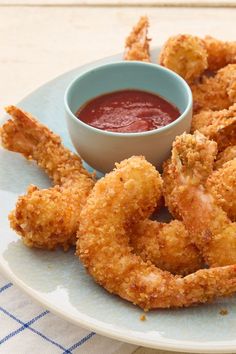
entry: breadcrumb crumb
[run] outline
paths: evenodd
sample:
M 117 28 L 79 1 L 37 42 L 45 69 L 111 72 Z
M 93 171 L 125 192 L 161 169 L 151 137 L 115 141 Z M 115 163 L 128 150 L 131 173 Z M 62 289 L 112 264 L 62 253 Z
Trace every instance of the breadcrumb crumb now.
M 228 315 L 228 310 L 223 308 L 223 310 L 222 308 L 219 312 L 219 314 L 223 316 Z
M 146 321 L 147 319 L 145 314 L 142 314 L 140 317 L 141 322 L 142 321 Z

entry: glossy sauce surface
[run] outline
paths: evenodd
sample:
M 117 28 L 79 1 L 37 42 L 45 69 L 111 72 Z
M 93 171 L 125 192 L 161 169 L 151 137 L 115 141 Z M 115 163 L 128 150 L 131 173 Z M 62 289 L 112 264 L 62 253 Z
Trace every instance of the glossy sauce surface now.
M 158 95 L 144 91 L 134 90 L 130 89 L 130 90 L 117 91 L 99 96 L 86 103 L 76 112 L 76 116 L 82 121 L 96 128 L 103 130 L 115 132 L 122 132 L 129 133 L 150 131 L 167 125 L 177 119 L 180 115 L 179 110 L 173 105 Z

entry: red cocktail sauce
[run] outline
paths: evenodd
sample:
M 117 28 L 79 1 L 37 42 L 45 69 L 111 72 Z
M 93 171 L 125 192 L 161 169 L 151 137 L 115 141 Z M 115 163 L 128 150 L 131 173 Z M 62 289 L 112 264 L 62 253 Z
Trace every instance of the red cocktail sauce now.
M 129 90 L 118 91 L 102 95 L 91 100 L 76 111 L 76 115 L 80 120 L 93 127 L 103 130 L 115 132 L 122 132 L 129 133 L 150 131 L 151 130 L 166 126 L 175 120 L 181 115 L 178 109 L 166 100 L 155 94 L 143 91 L 128 89 Z

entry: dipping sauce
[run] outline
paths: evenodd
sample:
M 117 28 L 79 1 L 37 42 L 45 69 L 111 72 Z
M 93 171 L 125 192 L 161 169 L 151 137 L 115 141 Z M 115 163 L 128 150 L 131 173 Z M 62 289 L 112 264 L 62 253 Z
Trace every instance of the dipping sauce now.
M 168 125 L 180 116 L 179 110 L 173 105 L 159 96 L 155 94 L 143 91 L 130 89 L 110 93 L 102 95 L 93 99 L 77 110 L 76 115 L 80 120 L 93 127 L 103 130 L 115 132 L 122 132 L 129 133 L 150 131 Z

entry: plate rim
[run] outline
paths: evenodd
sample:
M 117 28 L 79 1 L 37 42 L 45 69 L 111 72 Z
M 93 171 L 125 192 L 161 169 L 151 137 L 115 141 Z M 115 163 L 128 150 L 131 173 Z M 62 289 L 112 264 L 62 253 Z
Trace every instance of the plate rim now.
M 227 345 L 222 341 L 217 342 L 216 347 L 212 344 L 215 342 L 204 342 L 204 344 L 200 344 L 200 342 L 194 341 L 188 341 L 168 339 L 148 340 L 148 344 L 144 337 L 144 339 L 140 339 L 140 333 L 137 332 L 137 336 L 133 335 L 131 338 L 128 334 L 127 337 L 122 330 L 108 329 L 106 325 L 102 329 L 99 325 L 105 323 L 98 320 L 96 320 L 97 324 L 91 323 L 90 321 L 91 317 L 83 314 L 81 315 L 87 319 L 78 319 L 78 317 L 70 317 L 61 309 L 56 306 L 51 302 L 47 300 L 43 300 L 37 293 L 37 292 L 28 286 L 22 281 L 10 270 L 1 263 L 1 254 L 0 257 L 0 269 L 11 281 L 38 303 L 46 308 L 59 317 L 73 324 L 94 332 L 103 336 L 128 343 L 149 348 L 164 350 L 169 350 L 174 352 L 178 352 L 182 351 L 188 353 L 207 353 L 211 354 L 216 353 L 230 353 L 232 354 L 236 347 L 236 341 L 234 345 Z
M 228 343 L 223 341 L 215 342 L 206 342 L 202 343 L 198 341 L 192 341 L 169 339 L 163 339 L 158 337 L 157 340 L 141 338 L 139 331 L 135 336 L 135 330 L 130 334 L 127 330 L 127 336 L 124 330 L 118 330 L 110 327 L 99 320 L 96 320 L 97 323 L 91 323 L 92 317 L 87 315 L 81 314 L 80 319 L 76 316 L 72 317 L 49 301 L 39 296 L 35 290 L 31 288 L 27 285 L 11 271 L 0 254 L 0 270 L 15 284 L 37 302 L 48 309 L 53 313 L 69 322 L 95 332 L 101 335 L 117 340 L 136 345 L 152 348 L 177 352 L 184 351 L 182 352 L 201 353 L 232 353 L 236 348 L 236 338 L 234 344 L 226 344 Z M 29 93 L 21 100 L 16 105 L 24 105 L 25 101 L 29 100 L 32 94 L 37 94 L 37 91 L 52 83 L 61 79 L 67 75 L 79 70 L 85 70 L 92 66 L 96 66 L 105 62 L 112 62 L 120 59 L 121 53 L 99 59 L 80 66 L 78 66 L 59 75 L 47 81 Z M 0 125 L 5 119 L 6 115 L 3 115 L 0 119 Z M 151 52 L 159 50 L 161 49 L 156 46 Z

